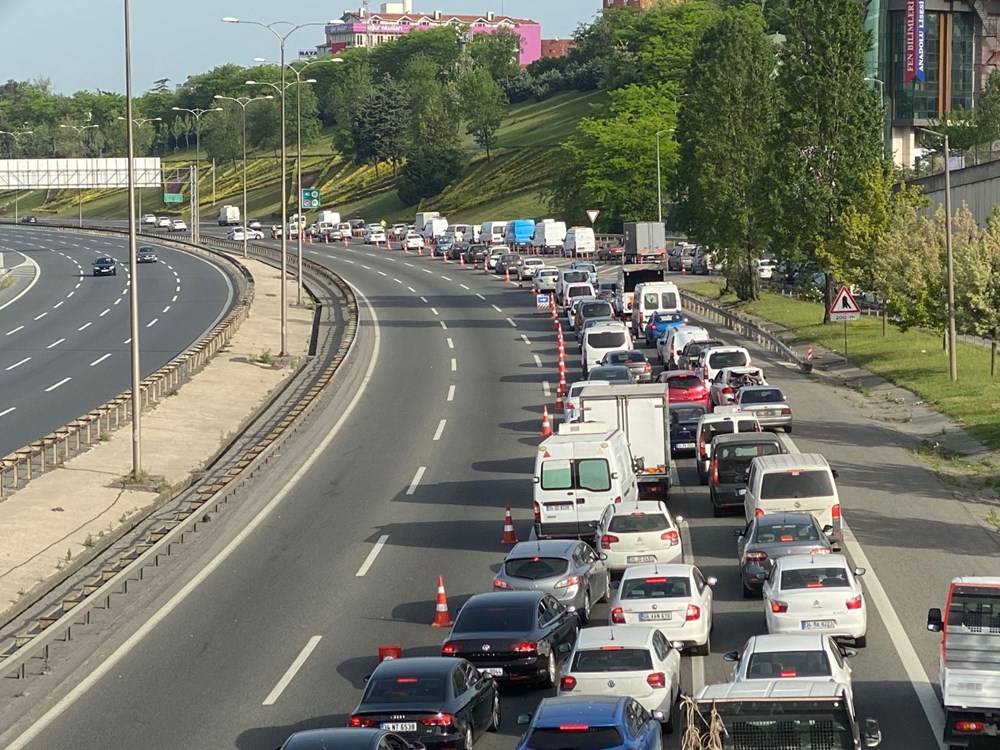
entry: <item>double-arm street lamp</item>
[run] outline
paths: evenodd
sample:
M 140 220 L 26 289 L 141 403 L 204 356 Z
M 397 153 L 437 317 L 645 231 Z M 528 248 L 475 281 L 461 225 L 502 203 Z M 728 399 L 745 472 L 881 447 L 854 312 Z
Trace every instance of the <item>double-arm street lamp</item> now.
M 61 124 L 59 128 L 66 129 L 71 129 L 77 132 L 80 143 L 81 153 L 84 153 L 83 132 L 89 129 L 97 129 L 99 125 L 93 124 L 82 125 L 68 124 Z M 79 220 L 79 226 L 82 227 L 82 198 L 83 186 L 79 187 L 78 198 Z
M 199 186 L 200 176 L 200 136 L 201 118 L 206 114 L 223 110 L 220 106 L 206 109 L 200 108 L 186 108 L 174 106 L 171 110 L 186 112 L 192 115 L 196 121 L 196 166 L 192 182 L 192 200 L 191 233 L 192 243 L 200 242 L 200 190 Z
M 659 130 L 656 134 L 656 150 L 657 172 L 657 191 L 658 213 L 658 222 L 662 225 L 663 221 L 662 216 L 662 201 L 661 178 L 660 140 L 661 135 L 673 133 L 674 129 Z
M 162 122 L 162 117 L 154 117 L 152 118 L 134 118 L 132 121 L 135 126 L 138 127 L 154 122 Z M 141 188 L 136 190 L 137 202 L 137 215 L 141 216 L 142 212 L 141 203 Z M 127 118 L 123 116 L 118 116 L 116 119 L 120 121 L 127 121 Z
M 10 131 L 0 130 L 0 135 L 5 135 L 10 137 L 14 142 L 16 149 L 17 139 L 20 137 L 27 135 L 31 135 L 35 132 L 30 130 Z M 14 218 L 16 223 L 19 219 L 18 210 L 18 203 L 19 189 L 15 188 L 14 192 L 15 202 L 15 214 Z
M 294 24 L 288 21 L 275 21 L 270 23 L 248 20 L 242 20 L 235 17 L 228 16 L 221 19 L 225 23 L 254 25 L 266 29 L 276 37 L 279 43 L 281 78 L 280 83 L 276 88 L 280 94 L 281 195 L 281 234 L 280 349 L 279 356 L 287 356 L 287 292 L 286 288 L 287 274 L 287 225 L 286 130 L 285 92 L 286 88 L 285 73 L 285 49 L 287 39 L 296 31 L 304 27 L 328 25 L 322 22 L 314 23 Z M 274 27 L 292 26 L 283 34 Z
M 273 95 L 253 97 L 244 96 L 238 97 L 230 97 L 216 94 L 213 99 L 220 101 L 224 100 L 233 102 L 239 105 L 242 111 L 242 148 L 243 152 L 242 169 L 242 190 L 243 194 L 242 213 L 243 258 L 247 258 L 247 223 L 248 219 L 247 214 L 247 151 L 246 128 L 246 109 L 249 104 L 256 101 L 273 100 Z

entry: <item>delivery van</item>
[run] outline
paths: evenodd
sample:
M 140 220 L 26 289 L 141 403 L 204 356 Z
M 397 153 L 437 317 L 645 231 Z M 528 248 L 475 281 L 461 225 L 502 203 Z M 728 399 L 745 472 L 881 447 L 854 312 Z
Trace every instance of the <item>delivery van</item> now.
M 563 244 L 564 255 L 571 257 L 578 257 L 590 258 L 596 253 L 596 240 L 594 230 L 589 227 L 577 227 L 568 228 Z
M 655 281 L 641 283 L 635 286 L 631 320 L 633 336 L 638 338 L 644 334 L 646 325 L 654 313 L 673 311 L 680 312 L 682 303 L 677 284 L 670 282 Z

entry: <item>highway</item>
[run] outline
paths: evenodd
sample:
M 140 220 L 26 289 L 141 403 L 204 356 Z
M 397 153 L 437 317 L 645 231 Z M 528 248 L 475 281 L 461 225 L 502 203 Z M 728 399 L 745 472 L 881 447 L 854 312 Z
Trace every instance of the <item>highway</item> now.
M 0 457 L 43 436 L 130 388 L 129 274 L 125 239 L 5 227 L 0 239 L 0 251 L 8 255 L 8 264 L 20 255 L 37 266 L 37 278 L 29 288 L 24 288 L 0 310 Z M 140 281 L 139 325 L 143 377 L 158 369 L 189 347 L 222 319 L 235 301 L 234 283 L 220 267 L 197 256 L 143 241 L 156 247 L 159 263 L 139 265 Z M 119 262 L 116 276 L 93 277 L 91 263 L 98 255 L 108 254 Z
M 212 541 L 196 547 L 170 584 L 161 584 L 128 614 L 105 624 L 92 656 L 50 665 L 50 673 L 26 689 L 7 679 L 0 689 L 0 747 L 40 749 L 66 746 L 270 750 L 299 728 L 344 725 L 382 644 L 402 644 L 405 655 L 436 654 L 446 633 L 431 628 L 436 577 L 443 574 L 452 610 L 471 594 L 487 590 L 506 549 L 500 543 L 504 503 L 512 503 L 519 539 L 528 538 L 531 515 L 531 474 L 543 403 L 552 407 L 557 379 L 555 335 L 548 315 L 535 312 L 531 295 L 490 275 L 440 261 L 353 244 L 308 246 L 307 255 L 338 272 L 360 292 L 361 336 L 329 404 L 287 452 L 287 459 L 264 476 L 240 512 L 220 524 Z M 800 451 L 824 453 L 836 468 L 849 538 L 844 550 L 869 572 L 862 578 L 869 608 L 869 645 L 852 662 L 858 714 L 879 719 L 886 748 L 938 749 L 936 688 L 938 639 L 923 629 L 927 607 L 939 606 L 953 575 L 1000 575 L 996 541 L 974 518 L 977 511 L 921 467 L 887 424 L 873 421 L 843 396 L 749 346 L 771 382 L 783 387 L 796 414 L 795 443 Z M 691 461 L 682 461 L 671 509 L 686 518 L 689 560 L 718 578 L 712 655 L 684 658 L 684 690 L 726 679 L 723 652 L 740 648 L 748 635 L 765 631 L 761 602 L 742 599 L 732 530 L 743 525 L 741 517 L 715 519 Z M 511 747 L 519 734 L 514 715 L 531 709 L 544 694 L 531 689 L 505 692 L 502 732 L 476 742 L 484 750 Z M 567 335 L 567 367 L 576 371 L 575 344 Z M 594 608 L 595 623 L 608 616 L 604 603 Z M 679 747 L 676 734 L 664 745 Z

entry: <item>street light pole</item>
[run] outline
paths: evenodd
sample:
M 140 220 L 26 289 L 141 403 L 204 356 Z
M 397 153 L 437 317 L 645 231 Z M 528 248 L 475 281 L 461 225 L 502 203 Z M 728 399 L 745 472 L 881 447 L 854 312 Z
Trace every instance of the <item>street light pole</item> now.
M 162 117 L 155 117 L 151 118 L 136 118 L 132 121 L 138 128 L 149 123 L 162 121 Z M 137 208 L 136 212 L 139 217 L 142 213 L 141 192 L 141 188 L 137 188 L 136 192 L 137 200 Z M 115 119 L 122 121 L 127 121 L 126 117 L 119 116 Z
M 221 106 L 207 109 L 197 108 L 192 109 L 173 106 L 171 110 L 187 112 L 194 116 L 196 121 L 196 164 L 194 178 L 192 182 L 193 204 L 191 220 L 192 221 L 191 234 L 192 243 L 200 242 L 200 137 L 201 117 L 208 113 L 222 110 Z
M 661 135 L 674 132 L 674 129 L 666 129 L 656 132 L 656 150 L 657 172 L 657 192 L 658 214 L 658 223 L 663 224 L 662 213 L 662 201 L 661 178 L 660 140 Z
M 254 101 L 271 100 L 275 97 L 270 95 L 255 97 L 231 97 L 220 95 L 215 95 L 214 100 L 225 100 L 234 102 L 241 106 L 242 112 L 242 149 L 243 153 L 242 172 L 242 185 L 243 201 L 242 205 L 243 253 L 244 258 L 248 257 L 247 238 L 248 227 L 247 222 L 247 147 L 246 134 L 246 107 Z
M 32 135 L 35 131 L 28 130 L 24 130 L 16 132 L 0 130 L 0 135 L 6 135 L 11 137 L 14 142 L 15 148 L 17 144 L 17 138 L 26 135 Z M 14 218 L 15 222 L 19 221 L 18 201 L 19 195 L 19 188 L 15 188 L 14 192 L 15 198 L 15 216 Z
M 88 129 L 97 129 L 99 125 L 93 124 L 84 125 L 66 124 L 61 124 L 59 128 L 64 128 L 73 129 L 78 134 L 81 150 L 81 154 L 85 154 L 83 138 L 83 132 Z M 78 190 L 78 200 L 79 222 L 79 226 L 82 227 L 82 194 L 83 188 L 81 184 Z

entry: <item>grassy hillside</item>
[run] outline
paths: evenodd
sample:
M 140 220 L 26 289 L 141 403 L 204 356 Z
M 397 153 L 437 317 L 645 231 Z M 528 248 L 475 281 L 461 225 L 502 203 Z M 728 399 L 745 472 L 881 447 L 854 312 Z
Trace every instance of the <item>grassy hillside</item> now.
M 410 220 L 420 207 L 439 211 L 453 221 L 537 217 L 548 213 L 548 194 L 559 163 L 559 144 L 573 132 L 577 122 L 607 98 L 603 92 L 561 94 L 541 102 L 520 103 L 511 107 L 498 135 L 498 147 L 488 160 L 469 137 L 465 141 L 470 156 L 465 173 L 436 197 L 425 200 L 421 206 L 404 206 L 397 196 L 391 167 L 358 166 L 338 155 L 322 153 L 329 141 L 327 133 L 302 156 L 303 186 L 320 188 L 324 205 L 346 216 L 359 216 L 375 220 Z M 75 218 L 81 196 L 84 216 L 92 219 L 127 216 L 127 197 L 124 191 L 64 190 L 24 192 L 18 197 L 19 212 Z M 248 161 L 248 215 L 270 224 L 280 215 L 279 159 L 263 153 Z M 242 203 L 242 161 L 228 164 L 217 164 L 214 177 L 215 205 L 211 204 L 214 183 L 208 165 L 204 165 L 201 186 L 203 219 L 213 218 L 223 203 Z M 186 216 L 187 207 L 163 205 L 161 189 L 142 189 L 141 211 Z M 163 160 L 168 169 L 188 163 L 195 156 L 192 148 Z M 13 215 L 13 193 L 0 193 L 0 215 Z M 295 158 L 289 160 L 289 202 L 294 201 L 296 186 Z

